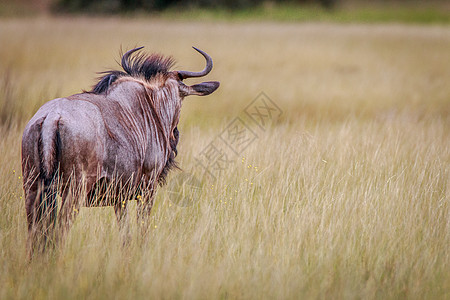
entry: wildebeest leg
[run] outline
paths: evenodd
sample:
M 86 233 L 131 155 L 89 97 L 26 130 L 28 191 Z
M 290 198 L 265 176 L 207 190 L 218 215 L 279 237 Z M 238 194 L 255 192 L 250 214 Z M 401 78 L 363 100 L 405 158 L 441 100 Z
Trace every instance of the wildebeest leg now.
M 79 212 L 82 202 L 82 193 L 71 185 L 69 185 L 63 190 L 62 195 L 61 207 L 58 218 L 58 230 L 57 241 L 59 245 L 63 244 L 70 228 Z
M 38 228 L 36 225 L 36 217 L 37 219 L 36 211 L 36 207 L 35 209 L 36 204 L 39 200 L 39 196 L 38 185 L 37 183 L 33 183 L 29 188 L 25 190 L 25 203 L 27 218 L 28 231 L 28 235 L 27 246 L 30 258 L 31 258 L 34 252 L 38 247 L 40 243 L 39 239 L 40 235 Z
M 43 249 L 42 240 L 42 233 L 37 223 L 38 219 L 36 208 L 37 202 L 39 202 L 40 194 L 39 188 L 37 182 L 34 182 L 25 193 L 25 204 L 27 217 L 28 233 L 27 246 L 30 259 L 33 256 L 34 252 L 40 249 Z
M 125 195 L 122 195 L 118 197 L 119 202 L 118 200 L 114 207 L 114 208 L 117 221 L 119 225 L 120 236 L 123 243 L 123 246 L 127 246 L 129 245 L 131 240 L 130 236 L 128 218 L 128 206 L 127 208 L 128 201 L 125 197 Z
M 150 226 L 150 215 L 154 200 L 154 189 L 149 189 L 142 192 L 142 195 L 138 196 L 137 207 L 137 219 L 138 227 L 140 230 L 140 236 L 145 240 L 148 234 Z
M 56 188 L 52 183 L 44 184 L 44 180 L 38 179 L 32 183 L 26 191 L 25 199 L 28 227 L 28 244 L 30 259 L 36 251 L 43 252 L 46 248 L 49 242 L 52 241 L 56 217 L 57 208 L 56 195 Z

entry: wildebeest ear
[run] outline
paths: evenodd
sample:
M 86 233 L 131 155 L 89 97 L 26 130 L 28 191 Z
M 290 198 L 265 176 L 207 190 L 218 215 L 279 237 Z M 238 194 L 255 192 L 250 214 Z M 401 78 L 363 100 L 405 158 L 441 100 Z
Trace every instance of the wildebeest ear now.
M 204 82 L 190 86 L 186 86 L 188 87 L 187 91 L 186 96 L 191 95 L 195 95 L 204 96 L 208 95 L 212 93 L 219 87 L 220 83 L 216 81 L 210 81 L 208 82 Z

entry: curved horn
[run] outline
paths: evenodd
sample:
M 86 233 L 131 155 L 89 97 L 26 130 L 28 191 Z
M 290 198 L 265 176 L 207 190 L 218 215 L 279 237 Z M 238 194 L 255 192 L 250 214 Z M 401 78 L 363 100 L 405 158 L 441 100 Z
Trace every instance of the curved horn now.
M 213 65 L 211 57 L 208 54 L 201 50 L 195 47 L 193 47 L 196 51 L 203 55 L 206 60 L 206 66 L 203 70 L 199 72 L 185 71 L 178 71 L 179 76 L 182 80 L 187 78 L 198 77 L 202 77 L 208 74 L 212 69 Z
M 128 51 L 122 56 L 121 64 L 124 71 L 130 74 L 131 70 L 129 65 L 128 63 L 128 59 L 131 54 L 145 47 L 141 46 L 141 47 L 135 48 Z

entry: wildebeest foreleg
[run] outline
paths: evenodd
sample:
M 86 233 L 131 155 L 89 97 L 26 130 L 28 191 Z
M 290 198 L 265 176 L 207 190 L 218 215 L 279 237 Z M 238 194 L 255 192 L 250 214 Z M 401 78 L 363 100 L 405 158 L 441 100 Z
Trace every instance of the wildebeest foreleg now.
M 150 215 L 154 200 L 154 189 L 149 189 L 142 192 L 142 195 L 138 196 L 137 207 L 137 219 L 138 227 L 140 230 L 141 237 L 145 239 L 147 237 L 148 231 L 150 227 Z
M 122 242 L 123 240 L 123 245 L 125 246 L 129 245 L 131 240 L 130 235 L 128 219 L 128 210 L 127 203 L 128 205 L 128 200 L 122 196 L 117 198 L 120 200 L 114 205 L 114 207 L 116 218 L 119 225 L 119 229 Z

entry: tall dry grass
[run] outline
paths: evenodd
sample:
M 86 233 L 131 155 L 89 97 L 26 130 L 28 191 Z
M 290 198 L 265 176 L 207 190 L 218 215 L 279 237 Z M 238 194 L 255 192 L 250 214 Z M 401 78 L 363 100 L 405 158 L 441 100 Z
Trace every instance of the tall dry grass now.
M 448 27 L 341 25 L 324 24 L 226 23 L 173 22 L 165 20 L 91 19 L 62 19 L 0 20 L 0 213 L 0 298 L 108 298 L 312 298 L 447 299 L 450 292 L 450 209 L 449 204 L 450 164 L 450 31 Z M 197 175 L 196 157 L 263 90 L 284 112 L 266 131 L 254 128 L 259 137 L 229 165 L 218 180 L 202 179 L 200 194 L 185 208 L 173 198 L 172 183 L 158 191 L 147 244 L 138 244 L 136 225 L 131 223 L 133 238 L 128 248 L 122 246 L 112 208 L 82 209 L 64 246 L 30 262 L 26 255 L 26 226 L 20 167 L 20 136 L 26 121 L 42 103 L 52 98 L 75 93 L 92 85 L 95 72 L 114 67 L 120 45 L 126 48 L 144 44 L 147 50 L 171 54 L 178 60 L 177 69 L 200 70 L 204 62 L 189 46 L 195 45 L 211 54 L 216 65 L 208 79 L 221 81 L 221 88 L 209 97 L 187 99 L 181 113 L 179 159 L 182 169 Z M 135 213 L 132 204 L 130 222 Z

